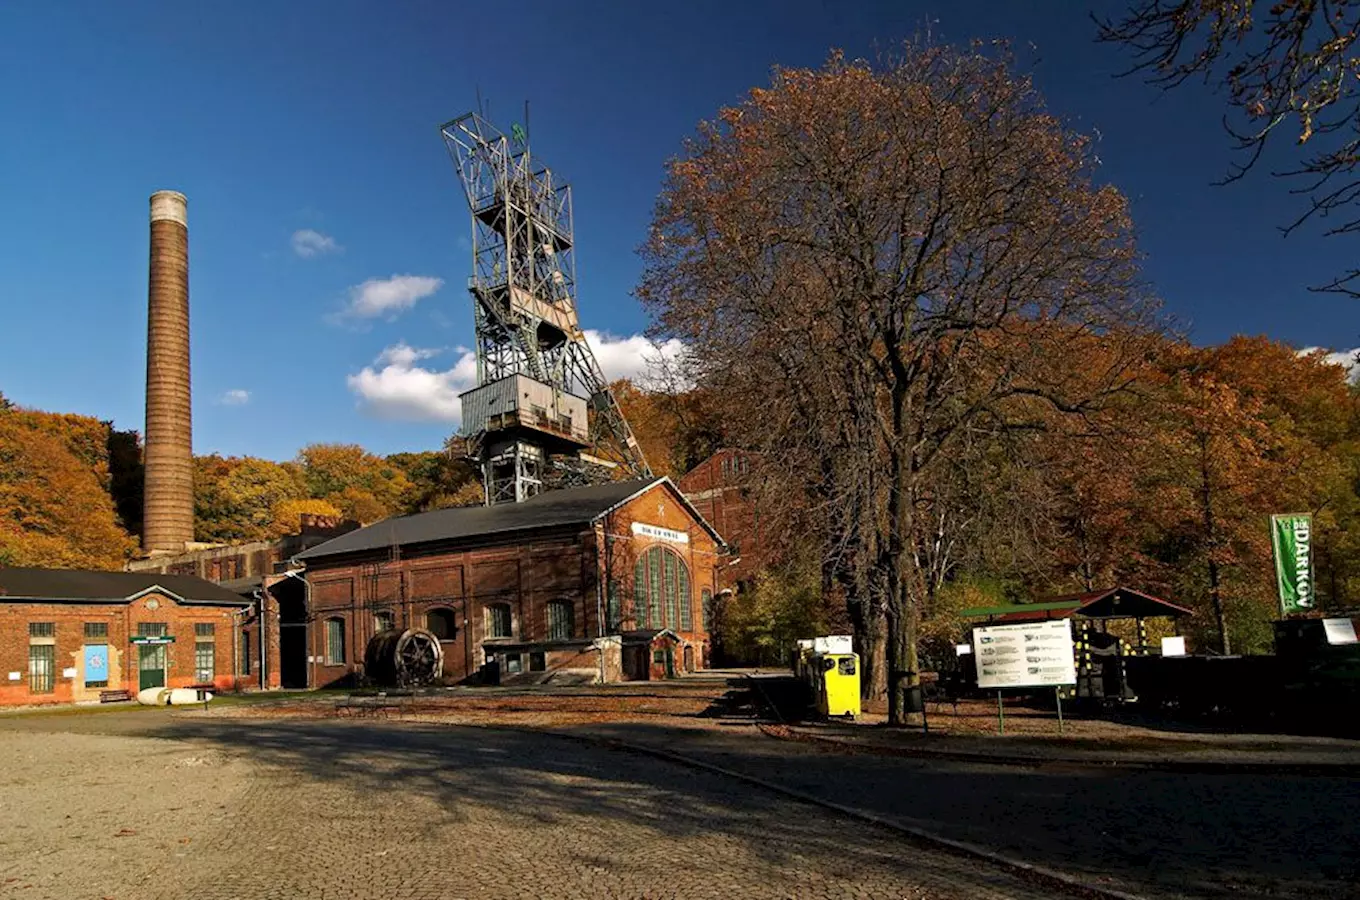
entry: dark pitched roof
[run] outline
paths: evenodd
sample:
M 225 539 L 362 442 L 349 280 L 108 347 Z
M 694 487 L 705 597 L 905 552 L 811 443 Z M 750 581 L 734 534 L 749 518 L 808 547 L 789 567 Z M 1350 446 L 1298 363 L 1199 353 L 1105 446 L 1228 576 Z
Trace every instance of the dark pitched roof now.
M 530 529 L 589 523 L 600 514 L 650 486 L 660 479 L 643 479 L 608 483 L 583 488 L 549 491 L 520 503 L 510 503 L 489 507 L 484 506 L 443 509 L 388 519 L 349 533 L 302 552 L 296 557 L 303 560 L 390 547 L 460 539 Z
M 1096 619 L 1171 617 L 1195 614 L 1192 610 L 1140 591 L 1123 587 L 1115 587 L 1097 591 L 1053 597 L 1043 602 L 1028 604 L 1010 604 L 961 610 L 963 617 L 984 617 L 1002 622 L 1022 622 L 1066 618 L 1073 615 Z
M 152 588 L 160 588 L 188 605 L 246 605 L 249 601 L 230 591 L 196 576 L 167 574 L 152 572 L 121 572 L 28 568 L 0 568 L 0 602 L 27 600 L 126 602 Z
M 648 478 L 616 482 L 579 488 L 549 491 L 520 503 L 438 510 L 385 520 L 341 536 L 298 554 L 295 558 L 305 560 L 384 548 L 463 539 L 543 528 L 588 524 L 634 496 L 659 484 L 669 485 L 675 496 L 717 541 L 721 539 L 667 478 Z

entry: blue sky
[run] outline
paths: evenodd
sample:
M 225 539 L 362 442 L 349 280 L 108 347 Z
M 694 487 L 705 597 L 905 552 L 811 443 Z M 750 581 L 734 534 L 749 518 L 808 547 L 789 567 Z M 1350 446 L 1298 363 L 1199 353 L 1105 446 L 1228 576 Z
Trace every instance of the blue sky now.
M 700 121 L 768 79 L 771 65 L 818 65 L 833 46 L 866 56 L 927 26 L 944 41 L 1007 37 L 1030 64 L 1052 108 L 1077 129 L 1098 132 L 1102 174 L 1131 197 L 1150 277 L 1171 311 L 1200 343 L 1260 332 L 1303 346 L 1352 347 L 1360 333 L 1360 305 L 1306 289 L 1344 267 L 1357 246 L 1308 232 L 1282 239 L 1277 228 L 1297 207 L 1282 184 L 1260 176 L 1227 188 L 1212 187 L 1231 159 L 1219 122 L 1222 98 L 1195 84 L 1168 96 L 1134 79 L 1114 79 L 1127 61 L 1116 48 L 1095 44 L 1085 3 L 699 1 L 683 4 L 520 2 L 512 15 L 496 16 L 491 5 L 440 2 L 48 3 L 29 0 L 0 6 L 0 390 L 23 405 L 90 414 L 140 429 L 143 412 L 148 194 L 177 189 L 189 196 L 196 451 L 288 458 L 309 441 L 354 441 L 382 453 L 437 447 L 451 428 L 449 399 L 469 374 L 458 349 L 471 342 L 467 213 L 436 126 L 474 107 L 477 87 L 506 130 L 530 100 L 534 151 L 574 184 L 582 318 L 603 335 L 605 368 L 619 374 L 635 368 L 645 316 L 630 294 L 641 268 L 634 252 L 644 235 L 665 161 Z M 356 303 L 376 316 L 336 315 Z

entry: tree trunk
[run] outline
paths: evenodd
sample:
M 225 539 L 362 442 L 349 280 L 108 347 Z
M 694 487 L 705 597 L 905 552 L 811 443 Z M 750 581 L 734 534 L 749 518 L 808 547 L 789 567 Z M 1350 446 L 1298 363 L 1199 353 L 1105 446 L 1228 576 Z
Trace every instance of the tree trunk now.
M 1220 574 L 1216 557 L 1217 545 L 1217 532 L 1208 457 L 1208 442 L 1206 438 L 1200 437 L 1201 459 L 1201 509 L 1205 531 L 1209 582 L 1209 593 L 1212 609 L 1216 619 L 1221 655 L 1231 654 L 1230 638 L 1221 591 Z

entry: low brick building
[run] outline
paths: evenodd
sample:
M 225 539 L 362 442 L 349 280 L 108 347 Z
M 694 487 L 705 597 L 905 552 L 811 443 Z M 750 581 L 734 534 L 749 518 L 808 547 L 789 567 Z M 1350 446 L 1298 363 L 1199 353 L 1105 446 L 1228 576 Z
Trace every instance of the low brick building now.
M 250 601 L 198 577 L 167 574 L 21 568 L 0 568 L 0 706 L 99 701 L 101 691 L 119 690 L 211 684 L 220 690 L 236 688 L 241 657 L 240 623 Z
M 305 652 L 310 687 L 351 683 L 362 673 L 365 648 L 375 634 L 388 628 L 426 628 L 442 640 L 445 681 L 455 682 L 479 678 L 487 661 L 497 663 L 502 680 L 542 681 L 565 674 L 593 680 L 645 679 L 704 667 L 708 638 L 705 612 L 710 606 L 721 539 L 668 478 L 654 478 L 547 492 L 518 504 L 440 510 L 382 521 L 297 554 L 305 565 L 307 642 Z

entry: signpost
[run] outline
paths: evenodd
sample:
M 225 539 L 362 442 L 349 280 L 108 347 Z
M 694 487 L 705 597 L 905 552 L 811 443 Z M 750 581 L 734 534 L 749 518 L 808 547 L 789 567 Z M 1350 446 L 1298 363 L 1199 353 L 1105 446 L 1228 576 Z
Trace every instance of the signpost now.
M 999 732 L 1004 734 L 1004 717 L 1002 689 L 1022 687 L 1054 687 L 1058 706 L 1059 732 L 1063 731 L 1060 686 L 1076 684 L 1076 671 L 1070 619 L 1058 619 L 1046 621 L 1004 626 L 984 626 L 975 628 L 973 634 L 973 648 L 980 688 L 997 690 Z
M 1282 615 L 1286 616 L 1311 611 L 1315 606 L 1311 545 L 1312 516 L 1308 514 L 1288 514 L 1271 516 L 1271 534 Z

